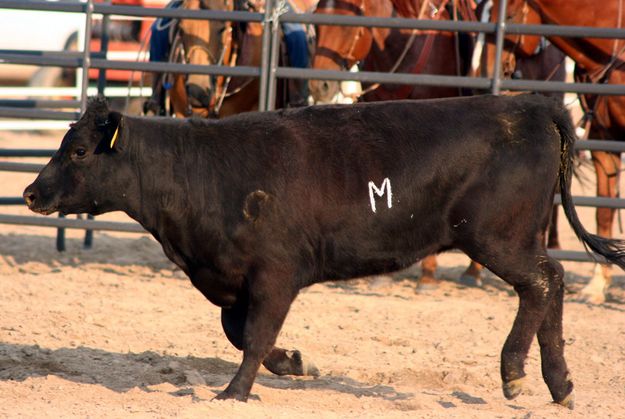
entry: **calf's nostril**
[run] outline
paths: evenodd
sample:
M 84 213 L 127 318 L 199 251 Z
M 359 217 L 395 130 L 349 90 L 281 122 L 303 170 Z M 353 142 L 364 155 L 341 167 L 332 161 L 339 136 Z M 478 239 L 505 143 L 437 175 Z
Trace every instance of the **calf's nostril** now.
M 30 207 L 35 202 L 36 198 L 34 193 L 30 192 L 25 192 L 23 195 L 23 197 L 27 205 L 28 206 Z

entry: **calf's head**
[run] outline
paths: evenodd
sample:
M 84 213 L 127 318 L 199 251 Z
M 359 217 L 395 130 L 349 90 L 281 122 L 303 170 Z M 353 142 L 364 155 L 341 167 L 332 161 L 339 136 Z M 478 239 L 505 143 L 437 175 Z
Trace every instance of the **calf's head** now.
M 31 185 L 26 188 L 23 195 L 26 203 L 32 211 L 47 215 L 57 211 L 65 214 L 82 213 L 99 214 L 110 211 L 123 209 L 117 200 L 127 192 L 124 182 L 123 174 L 129 170 L 129 165 L 123 163 L 124 146 L 126 142 L 123 117 L 120 113 L 110 111 L 104 99 L 92 99 L 81 119 L 72 125 L 65 135 L 59 148 Z

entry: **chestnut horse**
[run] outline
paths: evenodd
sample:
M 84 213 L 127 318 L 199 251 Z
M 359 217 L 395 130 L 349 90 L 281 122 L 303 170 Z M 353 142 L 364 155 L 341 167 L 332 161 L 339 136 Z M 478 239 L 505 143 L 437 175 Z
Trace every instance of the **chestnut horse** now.
M 625 0 L 616 0 L 605 2 L 597 2 L 593 0 L 508 0 L 507 20 L 517 23 L 523 22 L 578 26 L 588 26 L 622 28 L 625 24 Z M 549 40 L 576 63 L 578 71 L 586 81 L 596 83 L 625 84 L 625 40 L 572 37 L 574 38 L 549 37 Z M 598 139 L 614 139 L 619 140 L 625 138 L 625 96 L 616 96 L 581 95 L 589 121 L 588 137 Z M 621 166 L 620 153 L 591 151 L 592 159 L 597 175 L 597 195 L 604 197 L 616 197 L 618 193 L 618 180 Z M 599 304 L 604 302 L 608 288 L 611 282 L 611 270 L 608 265 L 595 267 L 595 273 L 589 284 L 582 290 L 582 294 L 587 301 Z M 611 237 L 615 210 L 608 208 L 597 208 L 596 217 L 598 234 L 604 237 Z M 507 39 L 516 47 L 515 51 L 532 51 L 538 41 L 536 36 L 508 35 Z M 497 12 L 499 0 L 496 0 L 492 11 Z
M 313 69 L 345 70 L 360 62 L 360 68 L 365 71 L 435 74 L 442 75 L 458 75 L 464 73 L 466 61 L 460 53 L 460 39 L 452 32 L 406 30 L 393 29 L 318 25 L 315 54 L 313 58 Z M 364 85 L 364 91 L 358 100 L 371 101 L 402 99 L 421 99 L 456 96 L 461 93 L 458 88 L 452 87 L 395 85 L 391 84 Z M 394 3 L 388 0 L 320 0 L 314 13 L 378 17 L 390 17 L 396 15 Z M 426 0 L 418 2 L 417 17 L 425 19 L 452 19 L 446 6 L 457 3 L 446 0 Z M 335 81 L 311 80 L 309 84 L 310 93 L 316 102 L 329 102 L 339 92 L 340 83 Z M 433 287 L 438 283 L 434 276 L 437 265 L 436 257 L 432 255 L 422 260 L 422 273 L 418 282 L 420 288 Z M 479 264 L 473 262 L 463 275 L 464 283 L 478 283 L 481 269 Z
M 333 70 L 348 69 L 359 61 L 361 70 L 367 71 L 456 75 L 462 72 L 464 63 L 460 55 L 455 53 L 458 48 L 454 33 L 448 32 L 405 30 L 382 28 L 375 28 L 317 25 L 317 44 L 312 68 Z M 376 84 L 365 89 L 362 100 L 369 101 L 411 98 L 428 98 L 456 96 L 460 92 L 454 87 L 420 86 L 411 86 L 387 84 Z M 388 0 L 320 0 L 314 13 L 377 17 L 390 17 L 395 15 L 393 4 Z M 311 94 L 316 101 L 329 102 L 339 90 L 340 82 L 312 80 L 309 84 Z M 425 0 L 419 17 L 429 19 L 450 19 L 449 14 L 445 6 L 450 0 Z
M 263 25 L 258 22 L 226 22 L 192 19 L 181 19 L 178 24 L 179 35 L 172 46 L 170 61 L 201 65 L 247 66 L 258 67 L 261 61 Z M 171 77 L 169 94 L 171 113 L 179 117 L 195 116 L 220 118 L 242 112 L 257 110 L 259 98 L 259 79 L 255 77 L 233 77 L 190 74 L 176 74 Z M 193 10 L 203 9 L 233 11 L 231 10 L 262 12 L 264 1 L 223 0 L 184 0 L 182 8 Z M 276 107 L 283 107 L 293 95 L 287 97 L 295 82 L 279 80 L 276 98 Z M 297 12 L 305 11 L 313 7 L 317 0 L 290 0 L 291 8 Z M 160 103 L 163 107 L 164 101 L 162 97 L 152 97 L 152 103 Z M 154 85 L 155 96 L 164 94 L 159 85 Z M 151 113 L 163 113 L 154 109 Z
M 228 65 L 236 58 L 233 48 L 235 42 L 234 37 L 233 26 L 228 22 L 188 19 L 170 22 L 167 26 L 172 26 L 169 35 L 171 45 L 168 48 L 167 57 L 160 57 L 171 62 L 191 63 L 199 65 L 221 64 Z M 214 108 L 216 100 L 225 94 L 225 78 L 199 74 L 154 74 L 153 93 L 143 109 L 148 114 L 164 114 L 166 97 L 170 100 L 170 114 L 180 117 L 185 117 L 193 115 L 208 116 L 209 108 Z M 178 6 L 184 9 L 191 10 L 206 9 L 228 11 L 234 9 L 233 0 L 183 0 Z M 157 19 L 156 24 L 162 27 L 161 21 Z M 156 34 L 153 29 L 153 39 Z

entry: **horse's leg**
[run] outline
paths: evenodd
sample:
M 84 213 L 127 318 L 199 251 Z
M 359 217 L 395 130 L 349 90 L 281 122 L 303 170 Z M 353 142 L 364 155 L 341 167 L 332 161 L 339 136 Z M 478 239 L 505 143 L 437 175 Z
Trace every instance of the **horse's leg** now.
M 481 287 L 482 285 L 482 281 L 481 274 L 483 270 L 483 266 L 475 261 L 471 260 L 470 264 L 463 274 L 461 276 L 459 282 L 463 284 L 468 286 Z
M 319 376 L 319 371 L 313 363 L 303 358 L 301 352 L 297 350 L 290 350 L 274 347 L 263 361 L 263 365 L 271 372 L 278 375 Z M 222 309 L 221 320 L 224 331 L 229 341 L 239 350 L 243 350 L 244 332 L 248 310 L 248 301 L 244 299 L 239 301 L 232 307 Z
M 421 264 L 422 272 L 420 277 L 418 280 L 418 289 L 423 290 L 435 289 L 439 286 L 439 281 L 435 277 L 435 273 L 437 266 L 437 261 L 435 255 L 429 255 L 422 260 Z
M 164 91 L 163 87 L 162 82 L 164 75 L 163 73 L 153 73 L 152 89 L 152 93 L 151 97 L 146 100 L 143 105 L 143 111 L 144 115 L 150 116 L 163 115 L 164 107 Z
M 596 172 L 597 178 L 597 196 L 604 197 L 616 197 L 618 189 L 618 175 L 620 168 L 620 154 L 601 151 L 592 151 L 592 157 Z M 584 299 L 589 302 L 596 304 L 600 304 L 604 302 L 606 293 L 611 281 L 611 267 L 608 265 L 601 265 L 600 267 L 596 267 L 592 278 L 588 285 L 582 289 L 581 293 Z M 615 214 L 615 210 L 610 208 L 597 208 L 596 216 L 598 236 L 612 238 L 612 226 Z
M 221 108 L 219 111 L 219 117 L 221 118 L 243 112 L 258 110 L 259 84 L 257 80 L 255 80 L 246 85 L 239 91 L 235 94 L 225 99 Z
M 174 82 L 172 87 L 170 90 L 170 97 L 172 112 L 176 117 L 182 117 L 182 118 L 190 116 L 190 109 L 188 104 L 188 100 L 185 86 L 184 77 L 181 75 L 174 75 Z

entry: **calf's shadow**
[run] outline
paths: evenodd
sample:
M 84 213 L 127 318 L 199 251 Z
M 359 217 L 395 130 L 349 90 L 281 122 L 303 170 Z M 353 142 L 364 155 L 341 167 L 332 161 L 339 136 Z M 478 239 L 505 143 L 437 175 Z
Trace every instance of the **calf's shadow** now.
M 160 391 L 154 387 L 168 382 L 176 389 L 167 392 L 174 396 L 191 395 L 196 398 L 192 387 L 204 383 L 208 386 L 222 388 L 231 380 L 238 368 L 239 364 L 217 358 L 202 358 L 191 356 L 184 357 L 160 354 L 150 351 L 139 353 L 120 353 L 85 347 L 50 349 L 34 345 L 24 345 L 8 343 L 0 343 L 0 381 L 23 381 L 29 378 L 53 375 L 76 383 L 100 385 L 117 392 L 125 392 L 136 387 L 147 392 Z M 351 394 L 357 397 L 374 397 L 392 401 L 408 399 L 414 395 L 408 393 L 399 393 L 393 387 L 386 385 L 371 385 L 343 376 L 322 376 L 317 378 L 279 377 L 262 370 L 256 380 L 256 384 L 276 389 L 302 389 L 311 388 Z M 211 389 L 216 395 L 219 389 Z

